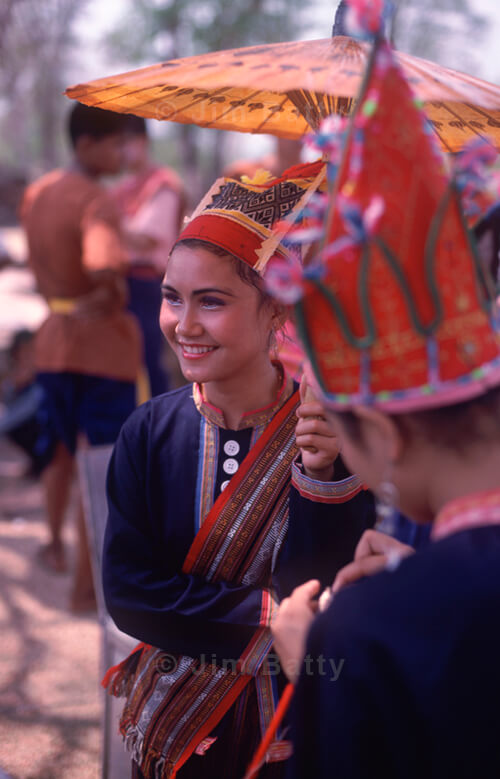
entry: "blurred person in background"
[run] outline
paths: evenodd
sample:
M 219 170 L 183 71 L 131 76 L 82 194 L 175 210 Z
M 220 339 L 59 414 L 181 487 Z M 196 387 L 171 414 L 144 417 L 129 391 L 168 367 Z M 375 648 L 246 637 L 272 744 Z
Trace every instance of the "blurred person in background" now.
M 7 351 L 7 372 L 2 381 L 1 396 L 4 406 L 0 416 L 0 435 L 4 435 L 27 455 L 29 462 L 26 475 L 33 476 L 39 475 L 43 469 L 44 461 L 37 448 L 40 431 L 38 413 L 43 395 L 41 388 L 35 381 L 34 352 L 34 335 L 31 331 L 24 329 L 15 332 Z
M 177 174 L 169 168 L 155 164 L 150 157 L 150 145 L 145 119 L 131 115 L 125 117 L 124 163 L 128 176 L 115 188 L 114 194 L 122 216 L 122 230 L 128 254 L 129 264 L 127 279 L 129 294 L 129 309 L 138 319 L 143 334 L 144 356 L 151 397 L 168 391 L 169 383 L 165 361 L 166 345 L 159 326 L 159 316 L 161 304 L 161 283 L 165 270 L 168 256 L 180 228 L 185 209 L 185 200 L 181 181 Z
M 40 550 L 40 559 L 50 571 L 63 572 L 68 567 L 61 533 L 73 475 L 74 457 L 79 439 L 92 445 L 113 443 L 123 423 L 135 406 L 135 385 L 141 357 L 141 337 L 135 319 L 125 311 L 127 293 L 124 275 L 127 269 L 127 256 L 121 241 L 119 216 L 115 204 L 99 183 L 99 177 L 118 173 L 122 165 L 123 132 L 125 120 L 121 115 L 77 104 L 70 112 L 68 128 L 74 156 L 68 167 L 48 173 L 27 188 L 21 208 L 21 217 L 27 236 L 30 263 L 40 291 L 51 311 L 36 335 L 34 358 L 38 384 L 44 392 L 40 416 L 42 428 L 40 445 L 47 463 L 43 473 L 50 542 Z M 94 595 L 81 505 L 78 519 L 79 545 L 71 605 L 76 612 L 93 607 Z

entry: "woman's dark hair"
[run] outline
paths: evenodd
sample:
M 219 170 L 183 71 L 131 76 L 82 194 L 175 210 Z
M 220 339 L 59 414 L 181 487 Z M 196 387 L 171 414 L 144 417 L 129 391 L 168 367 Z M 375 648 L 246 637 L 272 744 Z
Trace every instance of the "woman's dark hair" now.
M 181 245 L 193 249 L 203 249 L 210 252 L 216 256 L 230 259 L 240 279 L 247 284 L 253 287 L 258 291 L 261 305 L 275 301 L 270 294 L 266 291 L 264 283 L 258 273 L 245 262 L 241 260 L 235 255 L 220 247 L 200 239 L 189 238 L 180 241 L 173 247 Z
M 75 146 L 78 139 L 82 136 L 89 136 L 95 140 L 99 140 L 107 136 L 124 132 L 127 117 L 118 113 L 94 107 L 87 106 L 77 102 L 69 114 L 68 130 L 72 145 Z
M 404 439 L 409 440 L 419 436 L 438 446 L 463 452 L 469 444 L 483 444 L 500 440 L 500 387 L 495 387 L 482 395 L 460 403 L 423 411 L 401 414 L 392 414 L 391 418 L 398 427 Z M 360 440 L 361 432 L 360 420 L 352 411 L 347 412 L 338 412 L 341 420 L 351 438 Z
M 483 237 L 490 236 L 485 247 L 480 253 L 482 260 L 492 276 L 496 285 L 498 285 L 500 280 L 499 275 L 500 247 L 500 203 L 498 203 L 475 225 L 473 232 L 477 241 L 482 243 Z
M 144 136 L 148 135 L 146 122 L 144 118 L 130 114 L 123 115 L 125 120 L 124 131 L 131 135 Z

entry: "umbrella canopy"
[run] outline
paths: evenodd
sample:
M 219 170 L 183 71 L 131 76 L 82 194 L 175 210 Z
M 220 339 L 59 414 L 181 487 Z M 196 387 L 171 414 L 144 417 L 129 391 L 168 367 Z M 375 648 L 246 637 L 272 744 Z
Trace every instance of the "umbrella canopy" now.
M 291 138 L 299 138 L 318 125 L 322 118 L 333 113 L 349 114 L 359 91 L 371 49 L 371 45 L 343 36 L 328 39 L 272 44 L 215 52 L 171 61 L 68 88 L 65 94 L 86 104 L 114 111 L 226 130 L 271 134 Z M 422 59 L 396 51 L 396 57 L 419 99 L 423 101 L 434 130 L 446 151 L 458 151 L 470 138 L 489 135 L 500 149 L 500 87 Z

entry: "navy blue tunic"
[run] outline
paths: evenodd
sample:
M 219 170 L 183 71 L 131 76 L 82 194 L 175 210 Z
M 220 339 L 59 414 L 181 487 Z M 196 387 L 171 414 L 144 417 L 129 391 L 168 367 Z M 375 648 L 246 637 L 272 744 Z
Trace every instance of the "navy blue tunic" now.
M 105 537 L 103 575 L 104 590 L 108 609 L 119 628 L 145 642 L 170 652 L 227 659 L 238 658 L 260 623 L 262 589 L 224 582 L 210 583 L 199 577 L 182 573 L 182 565 L 195 535 L 195 512 L 200 444 L 200 416 L 192 397 L 192 388 L 188 386 L 153 399 L 136 410 L 124 425 L 113 454 L 108 475 L 109 518 Z M 288 534 L 280 551 L 274 573 L 274 585 L 282 598 L 307 578 L 317 577 L 329 585 L 337 569 L 350 561 L 361 533 L 375 521 L 371 494 L 363 491 L 347 502 L 334 504 L 311 502 L 291 485 Z M 241 455 L 249 445 L 247 430 L 231 431 L 231 438 L 241 445 Z M 348 476 L 340 460 L 336 466 L 336 479 L 342 479 Z M 217 487 L 222 476 L 218 467 Z
M 295 753 L 288 770 L 288 779 L 327 779 L 357 779 L 382 776 L 386 779 L 499 779 L 500 770 L 500 526 L 489 526 L 459 532 L 433 544 L 402 562 L 394 573 L 385 572 L 360 582 L 339 593 L 327 611 L 316 618 L 308 638 L 306 658 L 310 658 L 298 684 L 292 716 Z M 323 656 L 323 673 L 317 660 Z

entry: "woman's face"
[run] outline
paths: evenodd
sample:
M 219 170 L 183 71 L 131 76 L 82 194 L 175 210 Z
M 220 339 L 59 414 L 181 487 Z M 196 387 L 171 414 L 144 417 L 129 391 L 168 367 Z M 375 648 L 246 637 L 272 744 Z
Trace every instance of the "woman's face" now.
M 258 381 L 259 368 L 269 365 L 269 339 L 274 313 L 270 305 L 262 305 L 258 290 L 239 277 L 230 258 L 220 257 L 202 248 L 190 248 L 180 244 L 170 256 L 162 288 L 163 300 L 160 316 L 160 326 L 165 337 L 177 356 L 183 373 L 187 380 L 202 383 L 224 381 L 238 377 L 243 381 Z

